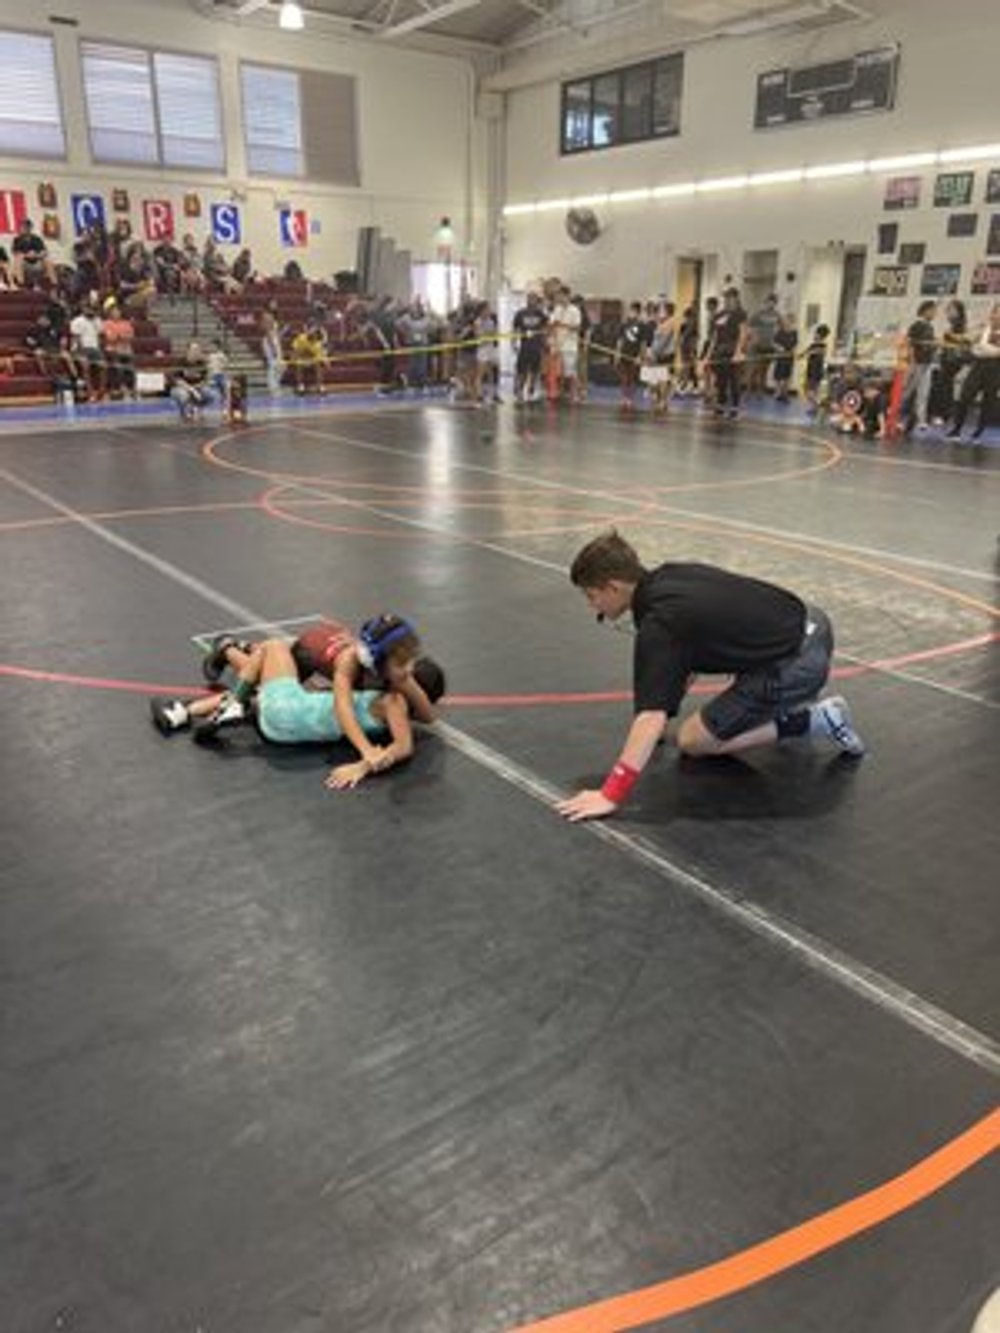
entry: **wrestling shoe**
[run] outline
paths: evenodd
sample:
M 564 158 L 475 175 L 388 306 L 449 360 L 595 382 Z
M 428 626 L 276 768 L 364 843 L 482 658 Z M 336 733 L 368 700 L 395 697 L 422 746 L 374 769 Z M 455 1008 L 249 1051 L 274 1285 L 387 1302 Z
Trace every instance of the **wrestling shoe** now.
M 854 727 L 852 718 L 846 701 L 841 696 L 832 696 L 818 702 L 810 707 L 810 734 L 825 736 L 846 755 L 858 758 L 866 753 L 866 745 Z
M 200 743 L 212 740 L 221 729 L 239 725 L 248 720 L 250 715 L 247 707 L 231 693 L 224 694 L 216 710 L 209 716 L 195 721 L 192 725 L 192 738 Z
M 217 684 L 227 668 L 228 664 L 226 653 L 229 648 L 236 648 L 243 652 L 250 652 L 251 645 L 228 634 L 222 634 L 215 637 L 211 642 L 208 652 L 203 661 L 203 674 L 209 684 Z
M 191 726 L 191 719 L 187 705 L 180 699 L 153 698 L 150 702 L 150 710 L 153 723 L 165 737 Z

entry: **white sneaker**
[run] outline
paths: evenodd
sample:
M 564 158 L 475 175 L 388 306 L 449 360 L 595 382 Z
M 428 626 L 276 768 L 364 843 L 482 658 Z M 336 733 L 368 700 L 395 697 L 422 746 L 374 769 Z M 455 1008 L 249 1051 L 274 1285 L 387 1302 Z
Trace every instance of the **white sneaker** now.
M 866 751 L 865 743 L 855 729 L 849 708 L 843 697 L 832 696 L 818 702 L 810 707 L 810 735 L 822 735 L 827 738 L 845 754 L 855 757 L 862 757 Z
M 163 735 L 169 735 L 185 728 L 190 724 L 190 716 L 187 705 L 181 699 L 171 699 L 153 698 L 150 704 L 151 715 L 153 723 Z
M 248 708 L 231 693 L 223 695 L 216 710 L 209 716 L 198 720 L 194 723 L 192 734 L 194 740 L 201 743 L 212 740 L 221 728 L 238 725 L 247 720 L 249 716 Z

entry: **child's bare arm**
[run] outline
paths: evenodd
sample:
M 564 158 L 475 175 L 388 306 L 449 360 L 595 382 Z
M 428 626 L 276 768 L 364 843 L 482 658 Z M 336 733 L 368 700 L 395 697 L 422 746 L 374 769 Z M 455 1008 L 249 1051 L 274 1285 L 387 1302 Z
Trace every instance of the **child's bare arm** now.
M 409 708 L 405 698 L 399 693 L 392 692 L 384 696 L 382 703 L 383 716 L 390 733 L 390 744 L 377 752 L 379 757 L 377 764 L 364 757 L 357 761 L 335 767 L 326 779 L 326 786 L 339 790 L 353 788 L 374 772 L 383 772 L 411 757 L 414 747 L 414 738 L 409 716 Z
M 333 679 L 334 710 L 343 735 L 355 748 L 363 759 L 374 765 L 381 754 L 380 747 L 375 746 L 363 731 L 357 719 L 354 708 L 353 690 L 361 669 L 356 647 L 352 645 L 341 651 L 337 659 Z

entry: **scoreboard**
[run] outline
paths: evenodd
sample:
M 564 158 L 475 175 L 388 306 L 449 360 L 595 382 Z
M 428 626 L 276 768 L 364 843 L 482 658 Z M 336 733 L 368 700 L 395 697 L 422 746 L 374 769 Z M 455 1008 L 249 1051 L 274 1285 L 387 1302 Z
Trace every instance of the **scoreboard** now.
M 894 103 L 898 73 L 899 45 L 891 45 L 860 53 L 847 58 L 806 67 L 772 70 L 758 76 L 754 128 L 763 129 L 811 122 L 835 116 L 892 110 Z

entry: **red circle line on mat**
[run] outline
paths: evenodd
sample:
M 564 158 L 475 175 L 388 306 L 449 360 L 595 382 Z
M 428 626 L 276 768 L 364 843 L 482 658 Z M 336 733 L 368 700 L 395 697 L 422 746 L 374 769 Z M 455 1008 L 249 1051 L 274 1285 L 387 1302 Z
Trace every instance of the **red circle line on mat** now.
M 880 1185 L 775 1236 L 717 1262 L 665 1281 L 522 1326 L 511 1333 L 618 1333 L 690 1311 L 746 1289 L 801 1264 L 916 1206 L 1000 1148 L 1000 1110 L 995 1110 L 907 1170 Z

